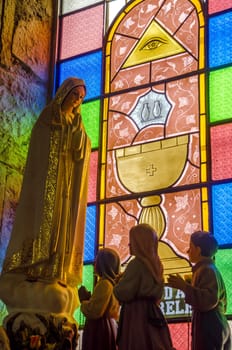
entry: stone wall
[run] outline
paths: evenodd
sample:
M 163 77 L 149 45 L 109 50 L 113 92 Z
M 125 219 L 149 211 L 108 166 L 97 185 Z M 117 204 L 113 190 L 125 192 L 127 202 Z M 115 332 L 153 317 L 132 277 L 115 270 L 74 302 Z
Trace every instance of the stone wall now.
M 52 65 L 54 58 L 54 38 L 50 33 L 55 33 L 56 11 L 57 1 L 49 0 L 6 0 L 0 2 L 0 140 L 0 257 L 0 270 L 5 255 L 5 251 L 9 240 L 21 186 L 31 129 L 39 114 L 49 99 L 49 87 L 52 83 Z

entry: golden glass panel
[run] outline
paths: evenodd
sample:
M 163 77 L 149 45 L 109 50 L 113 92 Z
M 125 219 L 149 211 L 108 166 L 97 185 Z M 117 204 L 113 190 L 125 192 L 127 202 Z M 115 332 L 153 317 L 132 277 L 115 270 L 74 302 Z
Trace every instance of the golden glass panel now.
M 164 58 L 176 55 L 185 51 L 185 49 L 172 37 L 156 22 L 152 21 L 150 25 L 142 36 L 132 52 L 127 59 L 122 68 L 125 68 L 139 64 L 148 62 L 163 58 Z
M 116 157 L 119 179 L 127 189 L 133 193 L 143 192 L 166 188 L 172 186 L 177 180 L 182 172 L 186 162 L 188 146 L 188 135 L 186 135 L 168 139 L 161 141 L 156 141 L 142 145 L 132 146 L 122 149 L 116 150 Z M 172 164 L 171 168 L 168 167 Z

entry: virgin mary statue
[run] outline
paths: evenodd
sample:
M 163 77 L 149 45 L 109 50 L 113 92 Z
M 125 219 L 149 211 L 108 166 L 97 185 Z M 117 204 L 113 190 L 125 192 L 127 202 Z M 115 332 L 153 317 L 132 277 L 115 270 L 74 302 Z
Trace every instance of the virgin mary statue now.
M 12 232 L 3 267 L 2 276 L 6 274 L 22 274 L 30 281 L 46 281 L 50 282 L 57 281 L 64 285 L 75 286 L 81 282 L 83 250 L 87 196 L 88 166 L 91 149 L 90 142 L 83 125 L 80 112 L 80 107 L 86 93 L 85 84 L 83 80 L 75 78 L 68 78 L 61 85 L 52 101 L 45 107 L 34 126 L 31 137 L 21 193 Z

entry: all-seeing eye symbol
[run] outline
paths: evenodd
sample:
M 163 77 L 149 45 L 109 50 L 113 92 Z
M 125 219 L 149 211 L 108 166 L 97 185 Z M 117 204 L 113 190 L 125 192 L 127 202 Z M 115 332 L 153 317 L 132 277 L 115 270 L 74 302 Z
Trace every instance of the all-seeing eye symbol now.
M 140 48 L 140 52 L 142 50 L 154 50 L 165 44 L 167 44 L 167 40 L 163 39 L 159 37 L 154 37 L 145 42 L 143 46 Z

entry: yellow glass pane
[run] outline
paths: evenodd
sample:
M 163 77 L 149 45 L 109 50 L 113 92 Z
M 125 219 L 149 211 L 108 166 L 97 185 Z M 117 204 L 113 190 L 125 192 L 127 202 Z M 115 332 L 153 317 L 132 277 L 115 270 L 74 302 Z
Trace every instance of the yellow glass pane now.
M 206 182 L 207 180 L 207 166 L 205 163 L 201 165 L 201 180 L 202 182 Z
M 202 201 L 202 229 L 206 231 L 209 231 L 209 215 L 208 198 L 208 189 L 204 187 L 204 188 L 201 189 Z
M 208 191 L 206 187 L 204 187 L 201 189 L 202 201 L 204 202 L 208 201 Z
M 204 114 L 206 113 L 205 108 L 205 74 L 201 74 L 199 75 L 200 89 L 200 114 Z
M 104 235 L 105 225 L 104 221 L 105 215 L 105 205 L 101 204 L 99 208 L 99 233 L 98 242 L 99 246 L 103 246 L 104 244 Z
M 203 203 L 202 206 L 202 219 L 203 223 L 202 227 L 204 231 L 209 231 L 209 212 L 208 203 Z
M 102 124 L 102 148 L 101 163 L 106 163 L 106 144 L 107 128 L 107 124 L 108 123 L 104 122 Z
M 206 162 L 207 158 L 206 147 L 206 116 L 204 115 L 203 114 L 200 118 L 200 136 L 201 154 L 201 160 L 203 163 Z
M 109 99 L 105 98 L 104 100 L 103 107 L 103 120 L 107 120 L 108 118 L 108 113 Z
M 110 57 L 108 56 L 106 57 L 105 58 L 105 63 L 106 67 L 105 76 L 105 83 L 104 87 L 106 95 L 108 92 L 109 94 L 110 78 Z
M 100 179 L 100 200 L 104 199 L 105 197 L 105 164 L 102 164 L 101 166 L 100 177 L 101 181 Z
M 199 51 L 199 69 L 203 69 L 205 66 L 205 50 L 204 43 L 205 37 L 204 32 L 205 34 L 204 28 L 200 28 L 199 31 L 199 38 L 200 42 Z

